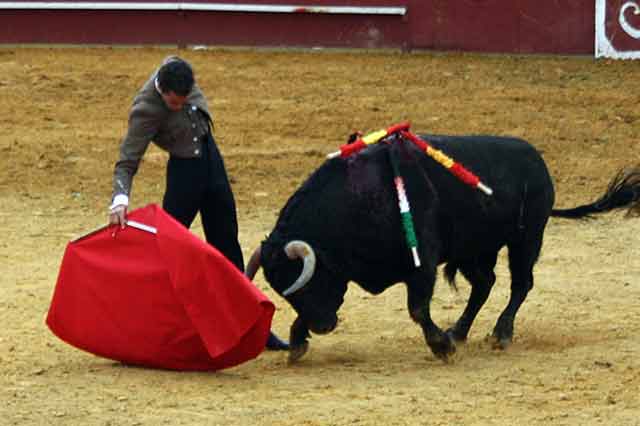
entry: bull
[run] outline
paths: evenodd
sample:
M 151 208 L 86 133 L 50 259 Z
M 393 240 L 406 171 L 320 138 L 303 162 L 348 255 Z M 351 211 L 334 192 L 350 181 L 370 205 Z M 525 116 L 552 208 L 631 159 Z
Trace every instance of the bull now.
M 456 350 L 456 343 L 466 339 L 476 316 L 488 297 L 496 279 L 494 271 L 500 249 L 506 245 L 511 279 L 510 300 L 498 318 L 492 333 L 493 343 L 500 348 L 506 348 L 512 341 L 516 314 L 534 285 L 533 270 L 541 251 L 546 224 L 551 216 L 577 219 L 623 207 L 634 206 L 640 197 L 640 170 L 623 170 L 614 177 L 603 196 L 592 203 L 566 209 L 554 209 L 554 186 L 546 165 L 538 151 L 525 140 L 507 137 L 423 135 L 433 147 L 446 153 L 476 173 L 494 192 L 488 196 L 458 181 L 450 172 L 399 135 L 391 135 L 381 143 L 370 146 L 353 156 L 328 160 L 316 170 L 290 198 L 280 212 L 273 230 L 253 253 L 245 272 L 252 280 L 260 267 L 273 290 L 285 298 L 298 314 L 290 329 L 290 363 L 306 354 L 310 333 L 325 334 L 334 330 L 338 322 L 337 312 L 343 302 L 348 283 L 353 281 L 372 294 L 379 294 L 395 283 L 406 283 L 409 315 L 421 328 L 427 344 L 435 356 L 445 360 Z M 444 275 L 451 285 L 458 270 L 471 285 L 470 297 L 459 319 L 448 330 L 443 330 L 431 319 L 430 306 L 439 264 L 444 264 Z M 415 267 L 404 236 L 389 156 L 394 156 L 402 174 L 411 208 L 421 266 Z

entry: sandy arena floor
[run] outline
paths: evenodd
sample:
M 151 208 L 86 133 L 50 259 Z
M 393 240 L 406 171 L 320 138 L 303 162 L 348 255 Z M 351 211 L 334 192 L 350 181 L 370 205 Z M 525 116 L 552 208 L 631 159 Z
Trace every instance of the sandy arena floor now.
M 452 363 L 445 364 L 434 358 L 405 310 L 405 290 L 399 285 L 374 298 L 353 286 L 340 313 L 342 322 L 332 335 L 313 337 L 309 354 L 296 366 L 287 366 L 285 353 L 267 353 L 239 367 L 215 373 L 185 373 L 128 367 L 73 349 L 52 335 L 44 323 L 66 241 L 105 222 L 113 168 L 132 96 L 160 61 L 174 49 L 46 49 L 0 48 L 0 221 L 3 237 L 0 241 L 0 401 L 0 425 L 478 425 L 640 425 L 640 246 L 640 220 L 617 211 L 586 222 L 551 220 L 536 273 L 536 286 L 518 315 L 514 343 L 506 352 L 493 350 L 485 340 L 508 297 L 509 279 L 503 252 L 497 269 L 498 281 L 466 344 L 459 347 Z M 373 131 L 408 118 L 417 132 L 516 135 L 527 139 L 542 151 L 557 185 L 557 207 L 568 207 L 596 199 L 618 168 L 638 163 L 640 125 L 638 63 L 584 58 L 487 56 L 425 53 L 214 50 L 177 52 L 191 61 L 216 115 L 216 133 L 236 193 L 243 249 L 247 256 L 272 227 L 277 213 L 293 190 L 354 130 Z M 166 154 L 151 148 L 134 183 L 133 208 L 162 200 Z M 463 309 L 469 290 L 463 282 L 457 295 L 441 279 L 433 303 L 434 318 L 442 327 L 452 323 Z M 291 308 L 269 288 L 260 274 L 255 283 L 278 305 L 273 328 L 285 337 L 294 315 Z

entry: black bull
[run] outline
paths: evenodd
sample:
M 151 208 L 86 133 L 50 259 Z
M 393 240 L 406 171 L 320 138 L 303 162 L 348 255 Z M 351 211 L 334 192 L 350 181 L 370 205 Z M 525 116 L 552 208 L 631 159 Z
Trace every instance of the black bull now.
M 634 204 L 640 197 L 640 170 L 618 173 L 603 196 L 593 203 L 570 209 L 554 209 L 554 187 L 543 159 L 531 145 L 521 139 L 486 136 L 429 136 L 423 138 L 475 173 L 495 192 L 490 197 L 463 183 L 410 142 L 392 137 L 345 159 L 339 158 L 326 161 L 292 196 L 281 211 L 274 229 L 253 255 L 246 270 L 251 280 L 260 266 L 273 289 L 288 300 L 298 315 L 290 330 L 290 362 L 298 359 L 307 351 L 309 331 L 319 334 L 331 332 L 337 325 L 337 312 L 343 301 L 348 282 L 355 282 L 368 292 L 378 294 L 395 283 L 403 282 L 407 285 L 409 314 L 421 327 L 427 343 L 435 355 L 443 359 L 455 351 L 455 341 L 464 341 L 477 314 L 487 299 L 496 278 L 494 271 L 499 250 L 506 245 L 511 276 L 511 294 L 508 304 L 498 319 L 492 334 L 498 347 L 505 347 L 511 342 L 516 313 L 534 284 L 533 269 L 542 247 L 544 230 L 550 216 L 577 218 Z M 446 262 L 445 274 L 451 284 L 458 269 L 472 286 L 468 304 L 455 324 L 444 332 L 431 320 L 430 307 L 438 265 Z M 403 231 L 390 163 L 390 154 L 398 159 L 413 217 L 421 265 L 415 268 Z

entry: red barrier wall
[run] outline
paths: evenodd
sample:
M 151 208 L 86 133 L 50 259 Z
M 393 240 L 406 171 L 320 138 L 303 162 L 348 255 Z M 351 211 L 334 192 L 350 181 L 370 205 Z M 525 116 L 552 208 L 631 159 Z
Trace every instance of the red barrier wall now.
M 166 11 L 32 10 L 0 9 L 0 43 L 145 44 L 274 46 L 384 48 L 477 51 L 482 52 L 588 54 L 594 51 L 595 8 L 593 3 L 582 0 L 557 0 L 553 2 L 534 0 L 295 0 L 250 0 L 244 1 L 218 0 L 228 4 L 327 6 L 406 7 L 406 15 L 305 13 Z M 208 3 L 203 0 L 193 0 L 188 3 Z M 168 0 L 159 0 L 153 3 L 172 3 Z
M 594 39 L 595 5 L 591 2 L 580 0 L 558 0 L 553 2 L 533 0 L 458 0 L 454 1 L 442 0 L 426 0 L 413 2 L 418 12 L 411 11 L 412 46 L 441 50 L 469 50 L 487 52 L 593 54 Z

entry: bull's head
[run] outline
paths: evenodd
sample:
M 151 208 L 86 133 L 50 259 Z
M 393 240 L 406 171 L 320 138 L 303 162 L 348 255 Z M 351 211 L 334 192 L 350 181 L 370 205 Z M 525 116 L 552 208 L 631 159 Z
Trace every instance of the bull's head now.
M 290 338 L 290 362 L 298 359 L 306 352 L 308 345 L 309 330 L 317 334 L 325 334 L 331 332 L 337 325 L 337 311 L 341 305 L 346 291 L 346 280 L 340 278 L 327 264 L 325 254 L 316 250 L 308 243 L 300 240 L 294 240 L 283 243 L 272 242 L 269 238 L 254 252 L 248 263 L 246 273 L 249 279 L 253 279 L 258 269 L 262 266 L 266 279 L 274 290 L 288 301 L 299 315 L 291 327 Z

